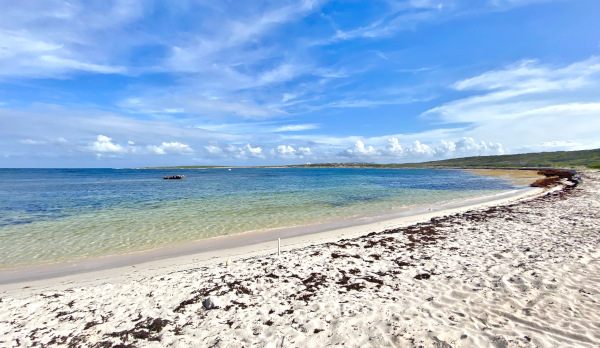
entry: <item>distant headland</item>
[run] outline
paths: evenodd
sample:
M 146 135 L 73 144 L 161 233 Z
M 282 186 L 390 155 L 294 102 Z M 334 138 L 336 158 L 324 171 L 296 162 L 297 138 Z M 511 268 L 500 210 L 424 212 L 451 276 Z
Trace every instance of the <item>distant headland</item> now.
M 292 165 L 264 166 L 253 166 L 247 168 L 393 168 L 416 169 L 532 169 L 555 168 L 579 168 L 600 169 L 600 149 L 592 150 L 566 151 L 531 153 L 510 155 L 480 156 L 469 157 L 414 163 L 397 163 L 383 164 L 354 162 L 342 163 L 311 163 Z M 185 165 L 183 166 L 151 167 L 139 168 L 142 169 L 229 169 L 233 166 L 193 166 Z

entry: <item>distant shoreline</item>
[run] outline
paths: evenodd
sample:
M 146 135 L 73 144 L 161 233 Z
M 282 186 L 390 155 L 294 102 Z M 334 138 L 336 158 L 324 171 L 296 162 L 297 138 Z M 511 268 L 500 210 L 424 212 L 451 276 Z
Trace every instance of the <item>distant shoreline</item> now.
M 482 156 L 467 157 L 416 163 L 393 163 L 383 164 L 354 162 L 348 163 L 311 163 L 288 165 L 264 166 L 249 166 L 255 168 L 281 167 L 286 168 L 301 168 L 305 167 L 312 168 L 380 168 L 419 169 L 504 169 L 531 170 L 555 168 L 581 168 L 600 169 L 600 148 L 591 150 L 565 151 L 531 153 L 508 155 Z M 154 166 L 137 169 L 158 169 L 213 168 L 236 168 L 236 166 L 172 166 L 158 167 Z
M 485 206 L 495 205 L 533 195 L 540 194 L 542 190 L 528 187 L 477 198 L 460 199 L 441 204 L 427 204 L 415 206 L 374 216 L 361 216 L 357 218 L 311 223 L 304 225 L 247 232 L 209 238 L 187 243 L 118 255 L 53 264 L 0 270 L 0 284 L 6 284 L 80 275 L 85 276 L 86 273 L 104 271 L 148 263 L 156 262 L 163 264 L 182 257 L 186 259 L 193 258 L 207 259 L 225 254 L 256 252 L 278 238 L 284 239 L 286 244 L 311 244 L 320 239 L 337 239 L 351 235 L 359 235 L 365 231 L 380 230 L 415 222 L 435 216 Z M 497 176 L 524 186 L 521 178 L 510 177 L 510 173 L 492 171 L 475 174 Z M 534 172 L 527 177 L 530 183 L 538 177 Z
M 570 182 L 549 190 L 535 189 L 536 195 L 509 199 L 453 210 L 438 210 L 400 222 L 390 221 L 319 234 L 281 240 L 281 256 L 277 251 L 277 239 L 249 247 L 221 250 L 208 254 L 196 254 L 51 279 L 0 285 L 0 310 L 4 341 L 14 345 L 95 345 L 102 341 L 104 345 L 167 346 L 215 343 L 228 346 L 257 345 L 273 342 L 305 346 L 341 345 L 351 341 L 356 346 L 381 345 L 416 346 L 468 346 L 519 345 L 597 347 L 600 308 L 596 299 L 600 287 L 599 236 L 595 228 L 600 223 L 600 171 L 581 172 L 582 183 Z

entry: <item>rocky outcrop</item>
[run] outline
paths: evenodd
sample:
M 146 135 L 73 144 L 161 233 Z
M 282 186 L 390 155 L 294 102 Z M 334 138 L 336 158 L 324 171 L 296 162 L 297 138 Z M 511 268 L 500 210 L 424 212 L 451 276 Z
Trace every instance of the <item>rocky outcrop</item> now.
M 163 178 L 168 180 L 175 179 L 182 179 L 186 177 L 185 175 L 175 175 L 171 176 L 164 176 Z

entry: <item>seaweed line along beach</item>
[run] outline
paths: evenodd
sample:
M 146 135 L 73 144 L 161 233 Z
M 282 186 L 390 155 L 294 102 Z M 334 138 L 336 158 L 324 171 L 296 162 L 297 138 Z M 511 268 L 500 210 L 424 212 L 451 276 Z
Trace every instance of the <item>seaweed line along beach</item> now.
M 76 276 L 4 285 L 0 289 L 0 344 L 7 346 L 25 345 L 140 346 L 259 346 L 288 347 L 342 345 L 359 347 L 372 346 L 593 347 L 600 345 L 599 263 L 600 175 L 598 171 L 581 172 L 582 183 L 564 182 L 561 186 L 532 196 L 435 213 L 422 219 L 386 229 L 369 230 L 370 226 L 353 236 L 322 238 L 316 242 L 284 247 L 279 257 L 273 244 L 269 250 L 253 250 L 200 260 L 193 255 Z

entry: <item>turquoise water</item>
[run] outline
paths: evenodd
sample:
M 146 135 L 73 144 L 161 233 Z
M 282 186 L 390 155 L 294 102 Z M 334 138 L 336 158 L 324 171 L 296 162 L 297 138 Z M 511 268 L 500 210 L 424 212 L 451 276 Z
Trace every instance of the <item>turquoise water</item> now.
M 54 263 L 126 253 L 179 244 L 216 236 L 382 214 L 411 205 L 438 203 L 459 199 L 483 196 L 515 188 L 509 184 L 496 178 L 449 170 L 326 169 L 291 168 L 275 169 L 234 168 L 232 169 L 153 170 L 85 169 L 0 169 L 0 269 Z M 162 180 L 163 175 L 186 174 L 184 180 Z

